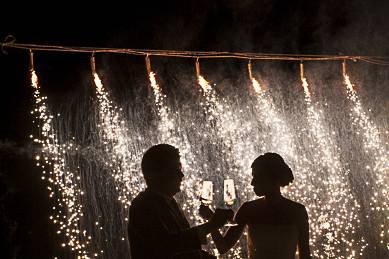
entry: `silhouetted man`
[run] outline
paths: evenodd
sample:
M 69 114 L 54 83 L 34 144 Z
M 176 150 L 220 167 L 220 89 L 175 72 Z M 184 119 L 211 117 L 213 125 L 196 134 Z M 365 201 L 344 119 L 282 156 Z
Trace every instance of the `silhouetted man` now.
M 181 182 L 184 176 L 182 172 L 182 168 L 178 149 L 170 145 L 164 144 L 160 144 L 152 147 L 144 153 L 141 165 L 142 170 L 147 186 L 146 190 L 138 194 L 136 198 L 131 203 L 128 230 L 129 235 L 132 259 L 152 259 L 183 258 L 187 259 L 194 258 L 216 258 L 201 250 L 201 244 L 206 242 L 206 235 L 222 227 L 231 216 L 232 211 L 216 210 L 215 214 L 207 223 L 197 226 L 191 228 L 188 222 L 173 196 L 180 191 Z

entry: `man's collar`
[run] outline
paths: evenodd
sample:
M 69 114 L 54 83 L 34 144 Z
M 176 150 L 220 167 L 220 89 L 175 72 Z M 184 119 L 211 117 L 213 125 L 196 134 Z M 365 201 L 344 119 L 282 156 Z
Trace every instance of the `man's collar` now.
M 167 195 L 152 189 L 148 188 L 147 187 L 145 191 L 150 192 L 162 198 L 168 202 L 169 203 L 173 201 L 175 201 L 174 197 L 167 196 Z

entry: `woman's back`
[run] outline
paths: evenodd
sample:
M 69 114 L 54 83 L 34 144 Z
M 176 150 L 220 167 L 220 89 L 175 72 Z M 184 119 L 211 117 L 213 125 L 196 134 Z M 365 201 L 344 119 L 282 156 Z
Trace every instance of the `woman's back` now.
M 305 217 L 304 218 L 305 207 L 302 205 L 282 197 L 278 201 L 269 202 L 264 198 L 262 198 L 243 204 L 237 215 L 236 220 L 247 225 L 248 229 L 248 247 L 250 258 L 255 259 L 265 259 L 269 258 L 286 259 L 294 259 L 298 241 L 300 229 Z
M 248 226 L 248 244 L 249 258 L 256 259 L 271 259 L 275 258 L 280 259 L 294 259 L 297 245 L 298 234 L 297 227 L 293 226 L 272 225 L 252 224 Z

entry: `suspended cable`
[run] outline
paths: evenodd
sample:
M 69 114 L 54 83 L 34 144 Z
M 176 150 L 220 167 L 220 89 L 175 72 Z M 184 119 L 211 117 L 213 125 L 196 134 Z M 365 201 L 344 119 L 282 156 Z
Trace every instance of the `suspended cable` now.
M 233 52 L 201 51 L 189 51 L 167 50 L 136 49 L 114 48 L 83 47 L 69 46 L 49 45 L 29 44 L 15 43 L 15 38 L 12 36 L 8 36 L 1 45 L 2 52 L 6 54 L 8 53 L 4 50 L 7 48 L 21 49 L 39 51 L 71 52 L 86 53 L 109 53 L 133 55 L 154 56 L 185 58 L 207 59 L 226 58 L 257 60 L 269 60 L 304 61 L 316 61 L 337 60 L 344 61 L 342 60 L 363 61 L 369 63 L 380 65 L 389 65 L 389 57 L 379 56 L 365 56 L 343 55 L 318 55 L 296 54 L 280 54 Z

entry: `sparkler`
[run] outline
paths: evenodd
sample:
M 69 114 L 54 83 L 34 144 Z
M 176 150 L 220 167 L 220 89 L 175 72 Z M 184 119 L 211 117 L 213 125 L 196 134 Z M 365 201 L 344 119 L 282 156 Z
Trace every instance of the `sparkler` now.
M 270 141 L 269 149 L 281 154 L 295 170 L 295 180 L 293 184 L 283 189 L 283 194 L 293 199 L 306 205 L 311 223 L 310 226 L 312 251 L 317 257 L 329 256 L 329 250 L 334 249 L 327 243 L 324 250 L 320 244 L 324 241 L 318 239 L 326 232 L 329 240 L 333 240 L 332 234 L 328 234 L 330 230 L 329 215 L 326 205 L 329 198 L 324 194 L 329 192 L 328 186 L 323 187 L 323 183 L 319 179 L 322 177 L 320 172 L 315 172 L 315 166 L 307 157 L 301 146 L 296 146 L 294 139 L 289 128 L 284 120 L 280 115 L 280 111 L 276 107 L 271 97 L 252 75 L 251 66 L 249 62 L 249 73 L 253 88 L 257 101 L 257 112 L 258 120 L 270 129 L 269 137 Z M 312 108 L 310 99 L 311 95 L 309 91 L 307 80 L 304 76 L 303 67 L 301 67 L 301 81 L 311 114 L 310 121 L 312 126 L 321 123 L 311 118 L 317 118 L 316 113 Z M 319 221 L 319 225 L 314 223 Z
M 114 105 L 108 93 L 105 89 L 95 69 L 95 63 L 94 56 L 92 56 L 91 61 L 92 71 L 96 88 L 96 92 L 99 106 L 100 123 L 98 126 L 101 131 L 101 135 L 102 141 L 106 147 L 106 151 L 109 155 L 110 163 L 107 163 L 110 169 L 113 178 L 116 182 L 119 195 L 118 199 L 123 205 L 126 210 L 131 203 L 131 199 L 137 195 L 140 191 L 144 189 L 145 185 L 141 178 L 139 169 L 137 163 L 140 159 L 142 152 L 130 152 L 138 149 L 133 147 L 132 148 L 131 138 L 125 125 L 125 121 L 120 114 L 121 109 Z
M 294 139 L 287 124 L 280 114 L 282 113 L 276 107 L 271 96 L 252 74 L 252 66 L 250 61 L 248 67 L 249 75 L 257 102 L 256 107 L 256 112 L 257 120 L 263 124 L 269 131 L 268 135 L 265 135 L 266 139 L 262 139 L 262 143 L 266 143 L 268 150 L 281 154 L 285 159 L 294 169 L 295 179 L 294 183 L 287 187 L 282 189 L 283 194 L 297 201 L 307 205 L 311 222 L 316 222 L 326 216 L 325 212 L 321 211 L 322 206 L 316 206 L 317 203 L 326 203 L 322 200 L 321 189 L 313 186 L 317 185 L 319 186 L 322 184 L 312 181 L 315 177 L 309 175 L 316 174 L 309 168 L 313 168 L 304 152 L 299 150 L 295 143 Z M 318 256 L 322 253 L 316 241 L 316 237 L 321 235 L 322 231 L 311 224 L 311 246 Z M 303 80 L 305 87 L 307 87 L 307 81 Z
M 254 126 L 251 121 L 246 121 L 242 120 L 240 115 L 243 111 L 234 112 L 225 99 L 220 101 L 216 92 L 200 73 L 199 63 L 197 61 L 196 66 L 198 74 L 198 83 L 201 87 L 202 93 L 206 101 L 201 103 L 202 107 L 207 115 L 207 119 L 209 123 L 209 131 L 219 137 L 224 150 L 222 151 L 226 157 L 227 167 L 225 172 L 223 172 L 226 178 L 232 178 L 242 186 L 249 186 L 251 179 L 251 173 L 249 169 L 250 164 L 259 152 L 255 152 L 255 147 L 260 146 L 264 147 L 263 142 L 257 134 L 253 134 Z M 239 189 L 240 201 L 246 201 L 253 197 L 249 187 Z M 229 153 L 224 151 L 229 149 Z
M 353 125 L 356 127 L 357 134 L 361 135 L 363 144 L 365 151 L 365 155 L 370 157 L 371 164 L 366 165 L 366 170 L 371 177 L 367 184 L 371 187 L 372 195 L 369 205 L 373 215 L 380 224 L 379 236 L 381 244 L 387 243 L 386 245 L 389 249 L 389 203 L 388 199 L 389 195 L 389 152 L 383 144 L 380 137 L 381 135 L 377 127 L 373 122 L 365 111 L 350 79 L 346 72 L 346 64 L 344 60 L 342 65 L 343 79 L 346 87 L 348 100 L 351 102 L 350 113 Z
M 315 257 L 346 258 L 360 258 L 367 244 L 360 230 L 360 206 L 351 191 L 348 169 L 341 162 L 339 156 L 339 148 L 327 126 L 324 122 L 323 113 L 312 100 L 315 95 L 311 93 L 309 84 L 304 75 L 304 68 L 301 64 L 301 81 L 304 91 L 307 116 L 307 126 L 294 129 L 282 115 L 275 100 L 257 79 L 253 75 L 249 63 L 249 74 L 255 102 L 254 107 L 245 106 L 244 100 L 239 100 L 238 108 L 226 99 L 219 96 L 216 90 L 200 73 L 200 64 L 196 63 L 197 79 L 203 99 L 200 104 L 207 120 L 204 128 L 196 127 L 196 142 L 189 142 L 190 137 L 183 127 L 177 126 L 179 117 L 183 115 L 175 111 L 168 105 L 167 97 L 159 85 L 147 56 L 146 63 L 157 115 L 156 120 L 158 127 L 157 135 L 158 142 L 170 143 L 180 149 L 185 175 L 183 183 L 183 196 L 179 201 L 192 223 L 200 222 L 197 212 L 199 201 L 196 194 L 200 181 L 212 179 L 215 185 L 215 203 L 222 201 L 220 189 L 223 180 L 235 182 L 237 193 L 237 205 L 253 197 L 250 185 L 251 175 L 248 168 L 255 157 L 261 153 L 270 150 L 281 154 L 294 170 L 296 178 L 295 183 L 283 190 L 285 195 L 306 205 L 310 218 L 312 252 Z M 55 198 L 56 205 L 51 220 L 58 225 L 60 234 L 64 234 L 66 240 L 63 244 L 77 255 L 84 258 L 100 256 L 104 254 L 94 243 L 98 244 L 93 233 L 102 227 L 102 223 L 86 217 L 85 201 L 83 184 L 87 184 L 78 170 L 69 167 L 70 163 L 78 164 L 70 154 L 79 147 L 72 141 L 61 144 L 54 118 L 48 110 L 45 97 L 41 96 L 37 75 L 32 68 L 31 77 L 34 94 L 35 106 L 32 112 L 41 132 L 39 137 L 32 137 L 42 148 L 42 152 L 36 155 L 37 164 L 44 167 L 42 178 L 47 181 L 51 197 Z M 109 196 L 105 199 L 118 199 L 123 208 L 123 222 L 116 222 L 125 228 L 126 210 L 131 203 L 131 199 L 146 186 L 140 174 L 139 162 L 145 149 L 144 140 L 129 131 L 129 125 L 140 123 L 136 119 L 131 117 L 127 120 L 122 109 L 116 106 L 96 71 L 93 57 L 91 63 L 97 99 L 97 144 L 103 147 L 103 156 L 99 154 L 92 158 L 103 161 L 107 172 L 106 176 L 115 182 L 115 196 Z M 370 160 L 368 172 L 373 176 L 368 183 L 372 190 L 371 203 L 373 219 L 379 221 L 379 231 L 383 245 L 388 239 L 388 159 L 388 154 L 377 127 L 364 110 L 348 76 L 344 72 L 344 78 L 348 96 L 351 104 L 351 117 L 355 128 L 363 139 L 364 149 Z M 204 147 L 214 149 L 219 152 L 210 162 L 197 151 Z M 245 251 L 243 245 L 245 241 L 241 239 L 240 244 L 228 255 L 234 258 L 244 257 Z M 197 118 L 193 111 L 185 120 L 190 122 L 192 127 Z M 91 220 L 95 229 L 85 227 Z M 300 139 L 305 140 L 304 146 L 299 143 Z M 125 233 L 120 237 L 125 241 Z M 104 251 L 105 256 L 111 252 Z
M 146 65 L 149 77 L 151 87 L 152 87 L 155 100 L 155 104 L 159 119 L 159 123 L 158 128 L 160 136 L 160 143 L 167 143 L 179 148 L 181 157 L 181 161 L 185 175 L 183 182 L 183 189 L 185 196 L 182 202 L 182 208 L 193 224 L 203 221 L 198 213 L 198 210 L 200 203 L 197 198 L 198 188 L 201 180 L 195 170 L 199 168 L 196 165 L 196 159 L 194 153 L 191 148 L 186 136 L 179 135 L 181 131 L 174 119 L 174 114 L 168 107 L 166 101 L 166 95 L 163 94 L 161 88 L 157 83 L 155 74 L 151 69 L 150 61 L 148 56 L 146 56 Z
M 361 255 L 366 245 L 365 238 L 355 239 L 354 235 L 360 222 L 359 215 L 359 210 L 360 206 L 356 200 L 350 188 L 348 178 L 349 172 L 341 166 L 338 153 L 339 149 L 334 142 L 331 135 L 323 124 L 322 111 L 317 109 L 312 103 L 308 82 L 304 75 L 304 68 L 302 62 L 300 65 L 301 80 L 305 95 L 305 100 L 307 108 L 309 129 L 311 133 L 308 137 L 314 142 L 317 147 L 314 151 L 313 156 L 314 164 L 320 165 L 319 172 L 317 172 L 321 177 L 317 179 L 322 181 L 322 191 L 327 194 L 325 205 L 321 208 L 327 212 L 319 218 L 319 222 L 311 222 L 311 228 L 315 229 L 312 236 L 314 242 L 323 243 L 325 255 L 331 258 L 343 258 L 354 257 L 358 254 Z M 346 251 L 339 252 L 336 247 L 347 247 Z M 314 255 L 319 256 L 319 250 L 314 250 Z
M 197 60 L 196 67 L 198 83 L 201 87 L 202 93 L 206 101 L 201 104 L 204 110 L 207 115 L 207 119 L 209 123 L 209 131 L 215 135 L 220 137 L 221 144 L 223 148 L 223 155 L 225 155 L 227 164 L 225 167 L 226 171 L 222 172 L 227 179 L 231 178 L 241 186 L 239 196 L 240 202 L 247 201 L 253 196 L 250 187 L 251 175 L 247 169 L 255 156 L 253 141 L 249 136 L 252 130 L 251 122 L 246 122 L 241 120 L 233 113 L 225 100 L 220 101 L 216 93 L 207 80 L 201 75 L 199 62 Z M 246 240 L 242 238 L 238 244 L 228 253 L 235 258 L 242 258 L 243 254 L 242 250 Z M 230 150 L 226 153 L 224 150 Z
M 50 217 L 51 222 L 59 227 L 57 233 L 63 235 L 65 240 L 60 246 L 64 247 L 68 246 L 80 258 L 89 258 L 91 254 L 95 254 L 90 249 L 91 241 L 92 237 L 88 233 L 83 227 L 81 223 L 83 216 L 83 207 L 81 203 L 82 197 L 84 193 L 80 185 L 80 177 L 77 172 L 70 172 L 67 166 L 67 158 L 66 153 L 77 148 L 72 143 L 64 144 L 59 143 L 57 134 L 54 128 L 54 117 L 50 112 L 46 102 L 47 97 L 41 95 L 38 77 L 33 66 L 33 54 L 31 51 L 30 56 L 30 63 L 31 83 L 34 90 L 33 96 L 35 101 L 33 110 L 31 112 L 35 119 L 34 121 L 41 132 L 35 137 L 30 135 L 34 142 L 40 146 L 40 153 L 35 156 L 36 165 L 42 168 L 42 180 L 46 181 L 49 192 L 49 197 L 55 200 L 55 205 L 52 207 L 53 213 Z

